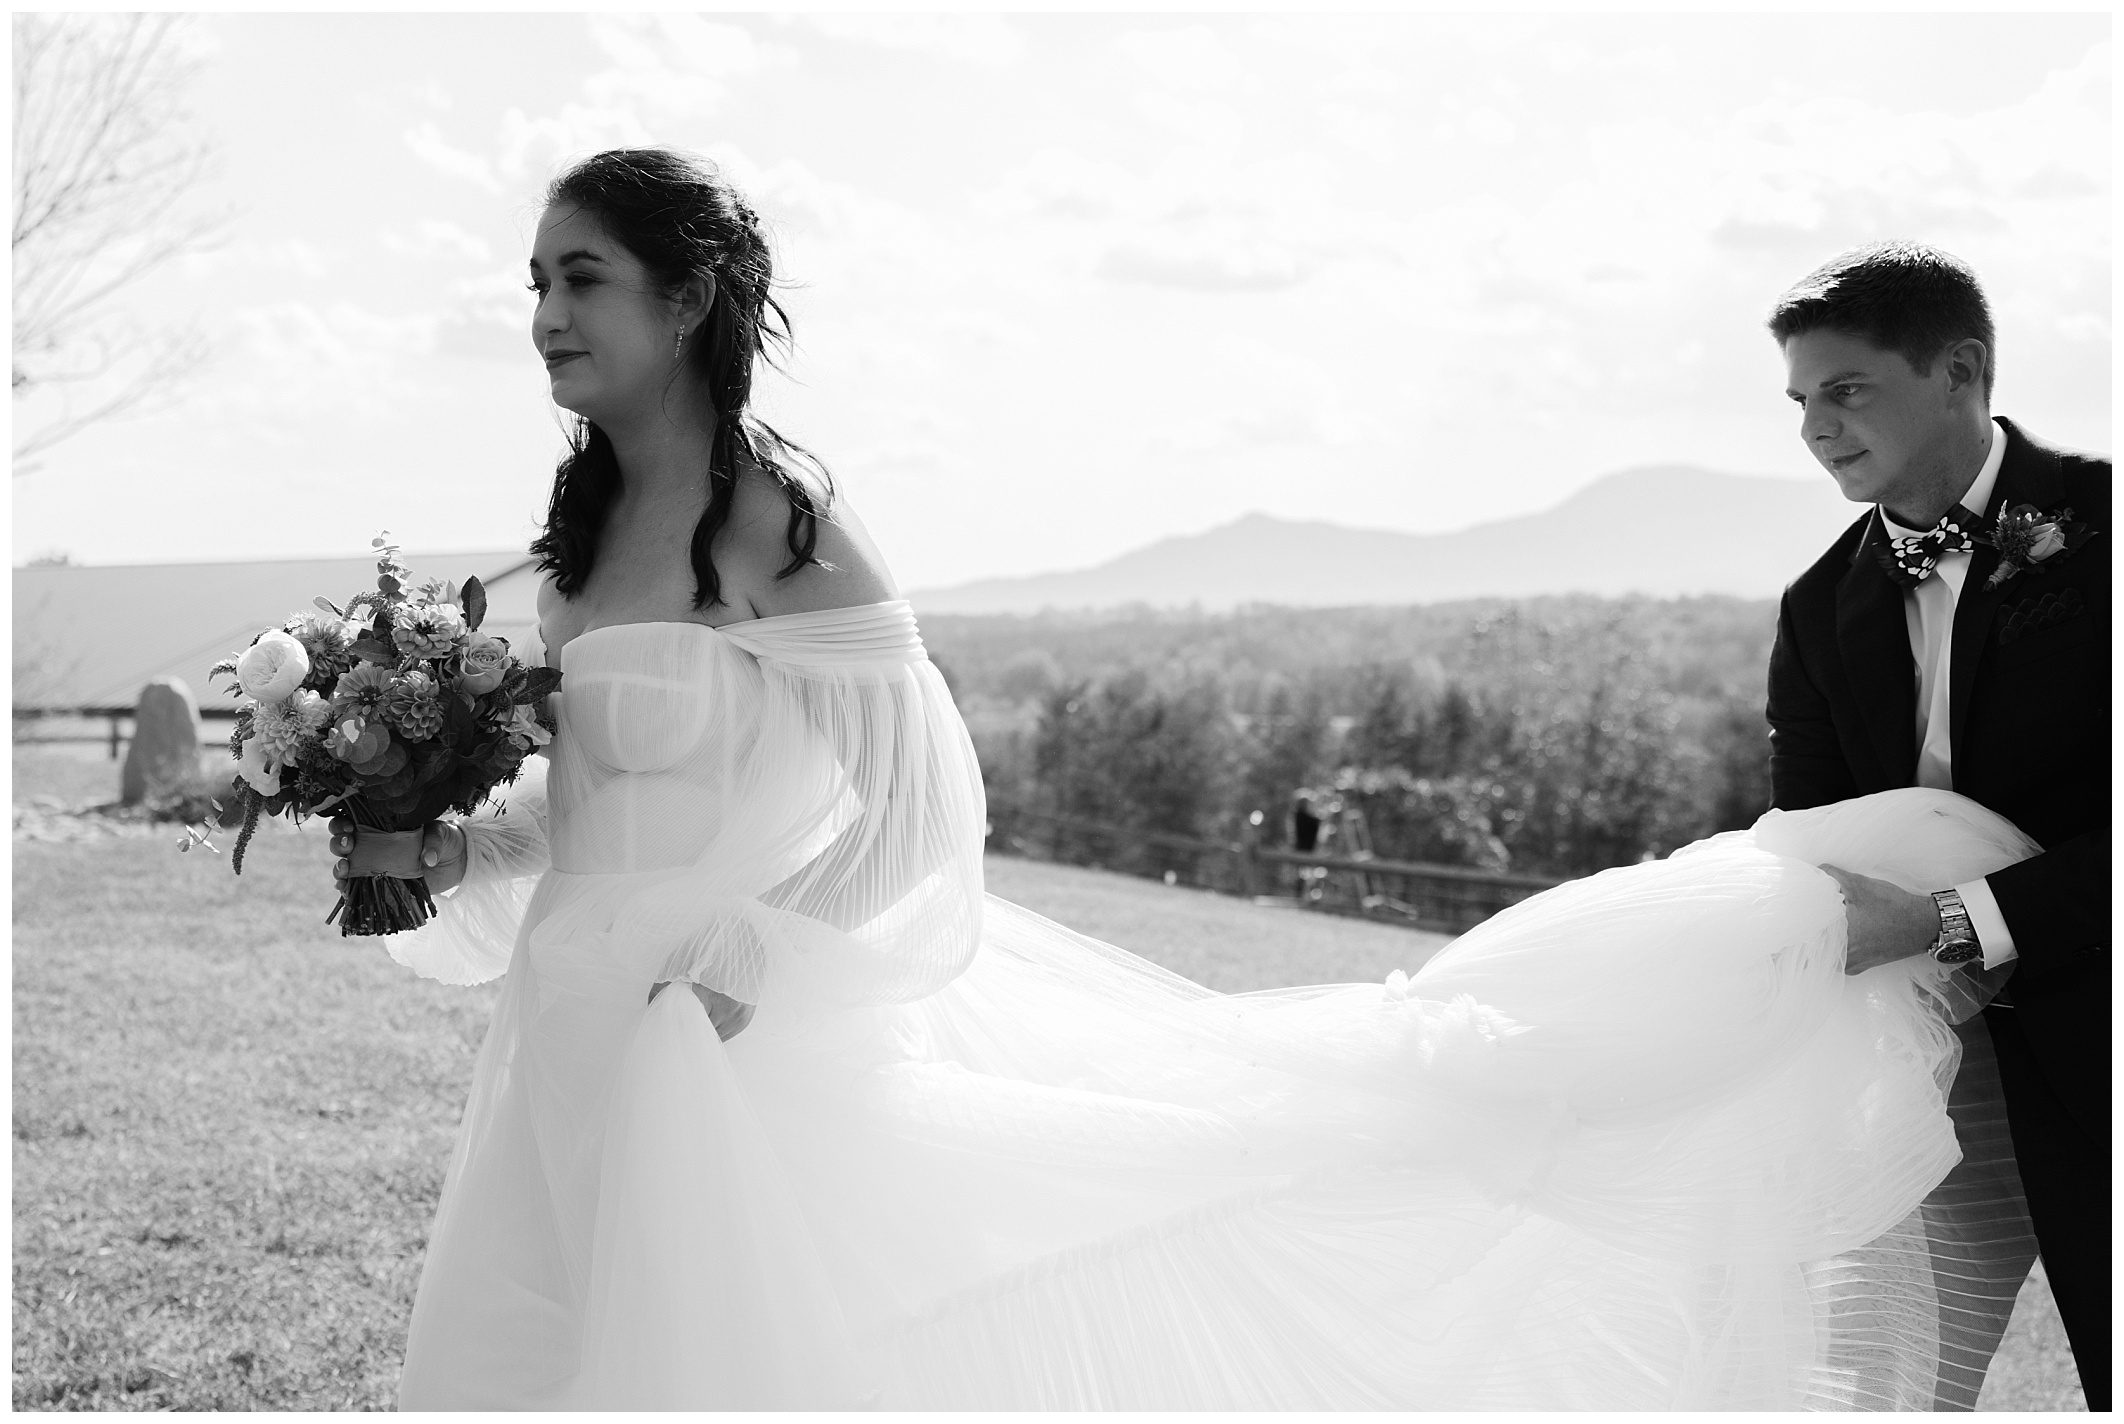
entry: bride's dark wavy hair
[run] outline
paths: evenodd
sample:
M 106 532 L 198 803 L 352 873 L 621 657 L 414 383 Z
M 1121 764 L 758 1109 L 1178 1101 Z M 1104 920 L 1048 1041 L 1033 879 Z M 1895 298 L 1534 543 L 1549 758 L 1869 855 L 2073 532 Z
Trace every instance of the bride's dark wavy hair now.
M 712 541 L 729 518 L 742 459 L 756 464 L 773 476 L 791 506 L 785 538 L 792 558 L 776 575 L 783 579 L 816 562 L 817 520 L 830 515 L 834 490 L 830 474 L 816 457 L 748 413 L 755 361 L 790 351 L 791 335 L 787 313 L 772 294 L 772 258 L 755 214 L 735 188 L 709 163 L 669 149 L 612 149 L 581 161 L 553 180 L 545 203 L 570 205 L 595 217 L 609 236 L 634 256 L 666 294 L 676 294 L 690 276 L 711 278 L 715 296 L 701 334 L 686 350 L 685 366 L 705 375 L 717 420 L 707 471 L 709 501 L 691 536 L 690 555 L 696 578 L 695 608 L 721 602 L 720 579 L 710 553 Z M 544 529 L 529 549 L 568 597 L 582 589 L 593 567 L 598 539 L 622 480 L 611 439 L 591 421 L 579 418 L 556 474 Z M 817 492 L 795 475 L 800 464 L 817 480 Z

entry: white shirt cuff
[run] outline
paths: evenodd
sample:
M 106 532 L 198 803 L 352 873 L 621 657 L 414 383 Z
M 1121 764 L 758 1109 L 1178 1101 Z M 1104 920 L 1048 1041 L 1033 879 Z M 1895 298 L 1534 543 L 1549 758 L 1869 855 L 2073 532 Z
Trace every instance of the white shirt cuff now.
M 1979 942 L 1984 969 L 1993 969 L 2018 957 L 2006 923 L 1986 880 L 1980 879 L 1954 888 L 1961 898 Z

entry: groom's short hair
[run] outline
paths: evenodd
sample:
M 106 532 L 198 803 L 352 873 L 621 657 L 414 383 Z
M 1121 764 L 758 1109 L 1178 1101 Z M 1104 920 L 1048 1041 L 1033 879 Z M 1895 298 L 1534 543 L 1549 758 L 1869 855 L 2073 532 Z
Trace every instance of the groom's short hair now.
M 1996 374 L 1996 342 L 1989 307 L 1973 269 L 1950 253 L 1916 242 L 1888 241 L 1861 246 L 1834 257 L 1785 292 L 1774 305 L 1767 326 L 1780 345 L 1793 336 L 1822 328 L 1858 336 L 1877 347 L 1901 354 L 1919 375 L 1927 374 L 1934 357 L 1952 343 L 1975 337 L 1988 351 L 1982 386 L 1988 403 Z

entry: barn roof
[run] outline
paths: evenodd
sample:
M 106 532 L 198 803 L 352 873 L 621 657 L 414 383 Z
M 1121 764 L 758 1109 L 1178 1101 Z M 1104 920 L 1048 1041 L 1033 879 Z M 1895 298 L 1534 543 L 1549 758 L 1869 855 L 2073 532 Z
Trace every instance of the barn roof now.
M 341 605 L 356 591 L 375 588 L 374 556 L 349 558 L 215 563 L 29 566 L 13 569 L 13 703 L 18 709 L 133 705 L 146 682 L 159 677 L 182 678 L 203 708 L 233 704 L 226 677 L 208 682 L 207 669 L 248 644 L 251 636 L 326 597 Z M 535 606 L 538 580 L 533 560 L 521 550 L 400 554 L 417 578 L 480 579 L 490 597 L 483 630 L 507 638 L 517 651 L 538 659 Z

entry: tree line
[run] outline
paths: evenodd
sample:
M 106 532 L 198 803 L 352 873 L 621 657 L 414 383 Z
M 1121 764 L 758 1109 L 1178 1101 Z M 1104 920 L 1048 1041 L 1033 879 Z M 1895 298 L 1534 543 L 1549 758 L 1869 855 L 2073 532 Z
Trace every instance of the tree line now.
M 969 721 L 997 820 L 1031 810 L 1219 841 L 1242 836 L 1256 812 L 1263 842 L 1287 845 L 1296 794 L 1361 810 L 1378 856 L 1536 875 L 1573 876 L 1660 855 L 1703 835 L 1748 826 L 1768 805 L 1763 675 L 1776 614 L 1773 602 L 1732 599 L 1605 599 L 1588 597 L 1474 601 L 1407 609 L 1250 609 L 1218 615 L 1134 610 L 1118 615 L 925 618 L 925 636 Z

